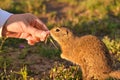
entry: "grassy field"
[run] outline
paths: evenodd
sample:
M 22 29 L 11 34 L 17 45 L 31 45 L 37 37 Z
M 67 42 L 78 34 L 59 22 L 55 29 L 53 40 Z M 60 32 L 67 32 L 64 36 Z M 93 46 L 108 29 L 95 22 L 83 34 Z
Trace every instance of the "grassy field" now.
M 105 43 L 114 59 L 120 61 L 120 1 L 118 0 L 0 0 L 0 8 L 1 8 L 15 14 L 20 13 L 28 13 L 28 12 L 33 14 L 40 18 L 47 26 L 50 30 L 52 27 L 59 26 L 65 26 L 73 30 L 74 34 L 80 36 L 88 34 L 96 35 L 98 37 Z M 80 68 L 76 65 L 60 58 L 60 55 L 61 51 L 58 44 L 55 41 L 54 43 L 57 47 L 57 49 L 49 39 L 48 40 L 46 44 L 43 42 L 37 44 L 33 46 L 28 45 L 25 40 L 9 38 L 7 39 L 2 39 L 0 40 L 1 44 L 0 49 L 0 80 L 82 80 L 82 74 Z M 116 80 L 111 78 L 106 80 Z M 115 62 L 115 65 L 117 65 L 117 62 Z

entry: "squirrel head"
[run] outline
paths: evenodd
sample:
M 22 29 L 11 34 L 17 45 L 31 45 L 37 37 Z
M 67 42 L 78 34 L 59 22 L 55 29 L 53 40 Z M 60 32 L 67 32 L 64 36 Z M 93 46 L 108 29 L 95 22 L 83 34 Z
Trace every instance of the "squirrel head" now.
M 54 39 L 55 40 L 59 43 L 65 43 L 69 41 L 73 36 L 72 32 L 67 28 L 63 27 L 56 27 L 50 30 L 50 34 Z

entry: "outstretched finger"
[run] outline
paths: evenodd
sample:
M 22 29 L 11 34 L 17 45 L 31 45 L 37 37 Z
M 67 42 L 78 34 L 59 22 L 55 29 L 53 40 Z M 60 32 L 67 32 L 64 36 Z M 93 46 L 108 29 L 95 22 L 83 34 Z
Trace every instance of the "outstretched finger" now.
M 30 26 L 31 27 L 27 27 L 27 33 L 31 34 L 33 36 L 31 37 L 35 37 L 39 39 L 41 40 L 39 41 L 44 41 L 47 36 L 47 34 L 48 36 L 50 32 L 48 31 L 46 31 L 40 30 Z

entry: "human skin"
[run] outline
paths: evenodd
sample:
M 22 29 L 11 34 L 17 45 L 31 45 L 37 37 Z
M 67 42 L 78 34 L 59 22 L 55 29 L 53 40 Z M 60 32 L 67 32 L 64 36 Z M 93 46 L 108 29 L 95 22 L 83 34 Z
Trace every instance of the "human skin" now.
M 7 37 L 19 38 L 26 39 L 28 43 L 28 44 L 33 45 L 38 42 L 43 41 L 46 39 L 49 34 L 49 31 L 45 24 L 35 16 L 29 13 L 26 13 L 22 14 L 14 14 L 9 17 L 4 26 L 2 32 L 2 36 Z

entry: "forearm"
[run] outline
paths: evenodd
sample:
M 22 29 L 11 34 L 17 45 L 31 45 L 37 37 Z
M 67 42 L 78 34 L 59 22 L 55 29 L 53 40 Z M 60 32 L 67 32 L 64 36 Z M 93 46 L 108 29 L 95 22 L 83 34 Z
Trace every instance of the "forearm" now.
M 1 9 L 0 10 L 0 38 L 2 35 L 2 30 L 4 25 L 7 20 L 12 14 L 8 12 Z

